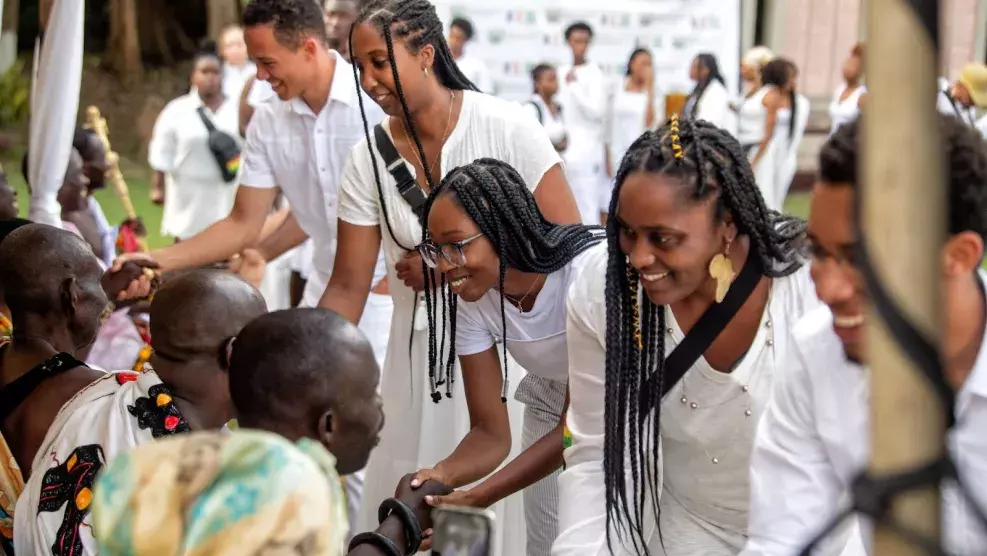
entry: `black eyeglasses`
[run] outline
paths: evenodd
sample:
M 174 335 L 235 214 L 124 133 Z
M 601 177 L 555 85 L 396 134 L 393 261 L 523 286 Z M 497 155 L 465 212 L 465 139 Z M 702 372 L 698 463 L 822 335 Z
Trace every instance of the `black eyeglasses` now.
M 455 267 L 463 267 L 466 263 L 466 256 L 463 248 L 471 242 L 483 235 L 482 233 L 478 233 L 470 237 L 460 241 L 447 243 L 442 245 L 437 245 L 429 241 L 421 244 L 417 248 L 425 264 L 434 269 L 438 268 L 440 255 L 446 262 Z

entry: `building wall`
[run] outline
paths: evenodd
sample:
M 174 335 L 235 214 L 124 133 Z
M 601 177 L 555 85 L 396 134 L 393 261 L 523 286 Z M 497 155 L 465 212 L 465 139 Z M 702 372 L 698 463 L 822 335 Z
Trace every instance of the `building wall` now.
M 744 13 L 757 13 L 757 2 L 763 3 L 763 21 L 758 22 L 755 17 L 744 18 L 744 44 L 751 47 L 757 23 L 763 26 L 765 43 L 777 53 L 793 60 L 801 69 L 799 88 L 812 102 L 813 110 L 809 131 L 800 150 L 799 167 L 801 171 L 815 172 L 816 156 L 829 128 L 828 106 L 835 91 L 842 81 L 841 66 L 855 43 L 866 40 L 866 0 L 745 0 Z M 941 27 L 941 73 L 951 80 L 955 79 L 963 65 L 971 61 L 984 61 L 987 56 L 987 0 L 942 0 Z

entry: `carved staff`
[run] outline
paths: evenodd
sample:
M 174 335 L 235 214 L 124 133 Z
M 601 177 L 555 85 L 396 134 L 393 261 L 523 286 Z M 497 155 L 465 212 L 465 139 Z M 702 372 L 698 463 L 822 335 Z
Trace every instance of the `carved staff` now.
M 89 106 L 86 111 L 85 127 L 95 132 L 105 147 L 108 167 L 107 172 L 107 177 L 111 183 L 127 214 L 128 221 L 121 225 L 118 244 L 122 252 L 148 251 L 145 241 L 135 233 L 134 225 L 137 215 L 129 193 L 129 189 L 119 168 L 119 155 L 112 149 L 109 139 L 109 132 L 107 124 L 97 107 Z

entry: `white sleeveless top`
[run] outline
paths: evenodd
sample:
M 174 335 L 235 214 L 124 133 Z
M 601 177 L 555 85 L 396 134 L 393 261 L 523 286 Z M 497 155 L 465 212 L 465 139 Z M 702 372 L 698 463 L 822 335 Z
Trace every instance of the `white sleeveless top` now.
M 845 83 L 835 92 L 834 97 L 828 109 L 831 122 L 830 136 L 841 126 L 856 120 L 859 114 L 859 99 L 866 91 L 866 87 L 862 85 L 857 87 L 844 101 L 840 100 L 846 89 Z
M 738 114 L 738 129 L 737 138 L 741 145 L 759 144 L 763 140 L 765 135 L 766 109 L 763 104 L 764 97 L 771 87 L 765 86 L 743 101 Z

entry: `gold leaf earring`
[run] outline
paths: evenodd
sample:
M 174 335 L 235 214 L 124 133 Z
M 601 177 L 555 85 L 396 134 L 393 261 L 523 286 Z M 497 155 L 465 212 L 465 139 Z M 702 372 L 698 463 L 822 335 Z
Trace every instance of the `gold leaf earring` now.
M 714 256 L 710 263 L 708 268 L 710 276 L 716 281 L 716 288 L 715 299 L 717 303 L 721 303 L 725 297 L 736 275 L 728 255 L 732 241 L 728 241 L 724 252 Z

